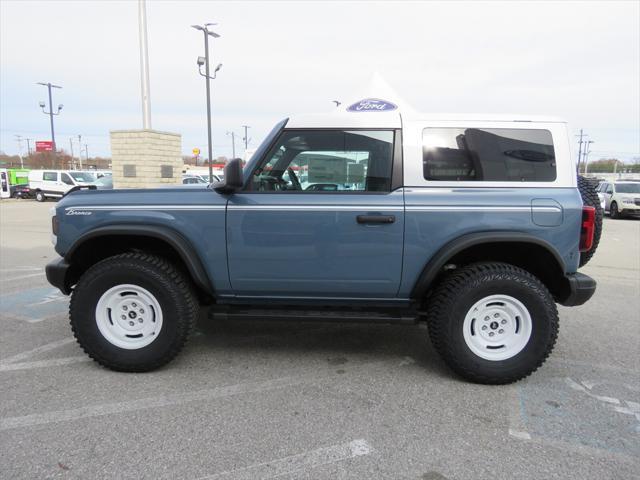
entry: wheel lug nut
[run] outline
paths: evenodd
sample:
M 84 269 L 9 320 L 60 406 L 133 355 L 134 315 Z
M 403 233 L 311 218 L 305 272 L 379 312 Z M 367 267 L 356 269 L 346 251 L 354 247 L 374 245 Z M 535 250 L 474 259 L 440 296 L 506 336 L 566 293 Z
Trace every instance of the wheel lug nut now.
M 143 323 L 143 319 L 141 318 L 138 319 L 139 323 Z
M 142 309 L 140 309 L 139 312 L 140 314 L 144 314 L 144 310 Z
M 489 332 L 489 336 L 492 337 L 494 336 L 494 332 Z
M 482 325 L 482 330 L 487 330 L 487 326 L 485 324 L 483 327 Z
M 501 334 L 505 332 L 504 331 L 503 329 L 499 329 L 498 332 L 499 333 Z
M 130 304 L 133 306 L 131 307 L 135 307 L 134 308 L 138 305 L 135 303 Z
M 498 318 L 499 316 L 498 312 L 497 314 L 496 312 L 494 315 L 494 318 Z
M 501 322 L 502 325 L 503 323 L 503 325 L 507 323 L 507 322 L 504 318 Z
M 124 314 L 123 316 L 122 314 L 121 319 L 126 320 L 126 316 Z
M 128 309 L 126 305 L 123 305 L 122 308 L 124 311 L 128 311 L 126 310 Z
M 129 324 L 130 326 L 134 326 L 134 322 L 132 321 L 130 321 Z
M 484 320 L 487 321 L 489 321 L 490 317 L 489 316 L 485 316 Z

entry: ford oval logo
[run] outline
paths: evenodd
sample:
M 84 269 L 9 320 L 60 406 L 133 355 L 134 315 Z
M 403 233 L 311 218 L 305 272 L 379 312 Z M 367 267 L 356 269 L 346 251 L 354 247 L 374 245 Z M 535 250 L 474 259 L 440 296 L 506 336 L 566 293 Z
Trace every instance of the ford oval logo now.
M 376 112 L 396 110 L 398 106 L 390 102 L 384 100 L 373 98 L 367 98 L 353 104 L 348 107 L 346 111 L 353 112 Z

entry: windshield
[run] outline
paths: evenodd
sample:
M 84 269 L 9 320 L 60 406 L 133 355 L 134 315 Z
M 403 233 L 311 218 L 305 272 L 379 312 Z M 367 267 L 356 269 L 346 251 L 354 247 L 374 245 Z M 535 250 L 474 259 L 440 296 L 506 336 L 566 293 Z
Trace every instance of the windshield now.
M 85 182 L 87 183 L 94 182 L 96 179 L 95 175 L 91 173 L 87 172 L 81 172 L 73 171 L 68 174 L 77 182 Z
M 636 193 L 640 193 L 640 182 L 638 183 L 617 183 L 615 184 L 616 192 L 619 193 L 630 193 L 634 194 Z
M 102 177 L 98 179 L 94 182 L 95 185 L 104 186 L 111 186 L 113 182 L 112 177 L 110 176 L 106 177 Z

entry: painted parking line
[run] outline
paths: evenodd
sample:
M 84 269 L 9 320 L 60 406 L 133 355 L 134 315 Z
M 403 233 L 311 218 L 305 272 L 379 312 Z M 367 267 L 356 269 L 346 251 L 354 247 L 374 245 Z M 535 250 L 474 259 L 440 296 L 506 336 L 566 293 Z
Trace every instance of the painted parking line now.
M 0 364 L 0 372 L 4 372 L 22 370 L 60 366 L 91 361 L 91 358 L 86 355 L 79 356 L 59 358 L 36 361 Z
M 37 287 L 6 295 L 0 296 L 0 310 L 3 314 L 11 316 L 30 323 L 37 323 L 57 315 L 65 314 L 67 312 L 68 298 L 62 294 L 59 290 L 51 287 Z
M 44 272 L 39 272 L 37 273 L 32 273 L 6 278 L 4 276 L 0 277 L 0 281 L 5 282 L 11 282 L 28 278 L 37 277 L 41 277 L 45 275 Z
M 17 362 L 21 362 L 28 359 L 33 356 L 49 351 L 74 342 L 76 339 L 69 337 L 42 345 L 40 346 L 0 360 L 0 365 L 5 365 L 12 364 Z
M 370 454 L 373 450 L 365 439 L 357 439 L 346 443 L 320 448 L 295 455 L 280 458 L 242 468 L 203 477 L 198 480 L 221 480 L 228 479 L 241 480 L 266 479 L 313 469 L 320 466 L 334 463 Z
M 303 383 L 305 378 L 284 377 L 266 381 L 244 383 L 191 392 L 143 398 L 135 400 L 113 403 L 101 404 L 79 408 L 13 417 L 0 418 L 0 431 L 6 430 L 82 419 L 169 406 L 198 401 L 203 401 L 243 394 L 254 393 L 289 387 Z

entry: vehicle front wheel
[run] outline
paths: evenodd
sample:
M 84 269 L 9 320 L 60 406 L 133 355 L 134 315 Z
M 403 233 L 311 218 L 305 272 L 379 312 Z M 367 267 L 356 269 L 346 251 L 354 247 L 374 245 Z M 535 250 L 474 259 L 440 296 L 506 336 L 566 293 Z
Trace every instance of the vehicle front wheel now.
M 612 202 L 610 206 L 610 217 L 613 219 L 619 219 L 621 215 L 620 215 L 617 204 L 616 202 Z
M 448 365 L 461 376 L 471 381 L 486 384 L 507 384 L 524 378 L 541 366 L 553 349 L 558 334 L 558 313 L 553 297 L 544 285 L 533 275 L 515 266 L 502 263 L 477 263 L 460 268 L 449 274 L 435 290 L 427 310 L 430 337 L 435 348 Z
M 156 256 L 139 253 L 128 253 L 107 258 L 88 269 L 82 276 L 73 291 L 70 304 L 70 319 L 73 332 L 78 342 L 88 355 L 102 365 L 113 370 L 131 372 L 140 372 L 153 370 L 171 361 L 182 349 L 197 320 L 198 306 L 192 287 L 185 275 L 164 259 Z
M 37 191 L 35 195 L 35 197 L 36 201 L 40 202 L 44 202 L 46 199 L 45 195 L 41 191 Z

